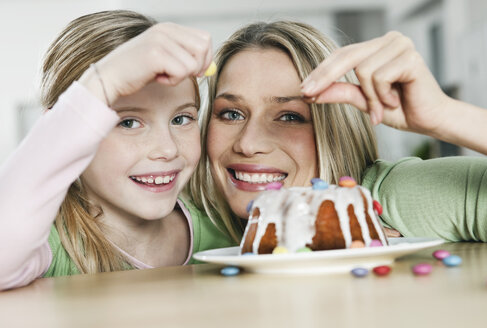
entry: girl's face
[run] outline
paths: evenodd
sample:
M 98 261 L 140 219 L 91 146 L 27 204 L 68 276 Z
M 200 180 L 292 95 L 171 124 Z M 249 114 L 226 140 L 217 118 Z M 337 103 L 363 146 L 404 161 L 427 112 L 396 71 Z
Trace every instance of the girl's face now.
M 187 79 L 174 87 L 164 86 L 155 82 L 149 84 L 136 93 L 119 99 L 113 106 L 120 118 L 119 123 L 101 143 L 93 160 L 81 177 L 89 198 L 93 203 L 102 206 L 105 216 L 114 215 L 120 218 L 152 220 L 167 216 L 174 208 L 178 195 L 188 180 L 194 169 L 200 156 L 200 142 L 194 86 L 191 80 Z
M 282 51 L 275 49 L 251 49 L 240 52 L 232 57 L 223 68 L 217 85 L 216 96 L 209 125 L 207 147 L 212 173 L 219 187 L 223 192 L 233 212 L 242 218 L 247 218 L 246 206 L 260 191 L 265 190 L 267 184 L 276 181 L 283 183 L 285 187 L 309 185 L 311 179 L 317 175 L 317 160 L 313 126 L 309 107 L 300 96 L 300 79 L 289 57 Z

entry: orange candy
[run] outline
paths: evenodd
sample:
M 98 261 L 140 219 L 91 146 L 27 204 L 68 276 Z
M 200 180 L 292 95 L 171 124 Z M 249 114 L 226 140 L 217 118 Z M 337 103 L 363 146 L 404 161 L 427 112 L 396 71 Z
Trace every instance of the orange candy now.
M 347 176 L 340 177 L 338 185 L 342 187 L 353 187 L 357 185 L 356 181 L 351 177 Z
M 364 248 L 365 246 L 364 242 L 363 242 L 359 240 L 353 240 L 350 246 L 350 248 Z

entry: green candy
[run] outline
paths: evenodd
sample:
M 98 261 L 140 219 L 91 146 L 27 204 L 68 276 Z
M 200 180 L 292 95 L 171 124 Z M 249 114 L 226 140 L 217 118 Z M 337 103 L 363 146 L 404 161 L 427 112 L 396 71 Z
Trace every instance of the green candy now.
M 301 248 L 296 251 L 297 253 L 301 253 L 312 252 L 312 250 L 311 249 L 307 247 L 302 247 L 304 248 Z

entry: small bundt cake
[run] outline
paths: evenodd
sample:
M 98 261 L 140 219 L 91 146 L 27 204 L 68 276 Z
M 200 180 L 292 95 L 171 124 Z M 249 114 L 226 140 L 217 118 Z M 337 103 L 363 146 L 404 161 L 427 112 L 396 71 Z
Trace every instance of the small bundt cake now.
M 356 184 L 351 177 L 342 177 L 338 185 L 329 185 L 325 182 L 316 178 L 312 180 L 313 187 L 304 187 L 280 188 L 279 184 L 273 183 L 252 202 L 247 206 L 250 214 L 240 247 L 241 254 L 249 253 L 262 254 L 324 250 L 387 245 L 387 240 L 377 216 L 381 214 L 382 210 L 379 203 L 372 201 L 370 193 L 367 189 Z

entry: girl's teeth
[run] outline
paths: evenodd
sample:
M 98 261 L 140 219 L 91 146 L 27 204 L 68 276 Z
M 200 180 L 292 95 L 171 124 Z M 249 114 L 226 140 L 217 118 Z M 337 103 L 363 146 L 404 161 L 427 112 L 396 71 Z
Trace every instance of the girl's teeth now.
M 148 184 L 155 184 L 157 185 L 166 184 L 174 180 L 175 176 L 176 175 L 173 175 L 169 176 L 158 176 L 154 178 L 155 177 L 134 177 L 134 178 L 136 181 Z

